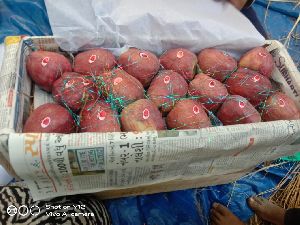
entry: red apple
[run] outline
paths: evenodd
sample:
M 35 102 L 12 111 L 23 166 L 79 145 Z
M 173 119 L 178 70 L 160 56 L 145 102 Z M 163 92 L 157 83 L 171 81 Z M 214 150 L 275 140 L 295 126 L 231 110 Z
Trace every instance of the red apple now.
M 203 73 L 207 74 L 213 78 L 221 82 L 223 82 L 226 78 L 230 76 L 232 72 L 236 70 L 237 66 L 237 61 L 232 57 L 226 53 L 217 49 L 212 48 L 208 48 L 201 51 L 198 55 L 198 62 L 199 66 Z
M 164 69 L 168 70 L 172 70 L 180 74 L 187 80 L 192 80 L 194 77 L 196 72 L 197 66 L 197 56 L 192 52 L 186 49 L 182 48 L 178 48 L 174 49 L 171 49 L 166 51 L 160 58 L 160 62 Z
M 85 105 L 80 114 L 80 131 L 83 132 L 119 132 L 121 131 L 120 126 L 118 120 L 118 113 L 112 109 L 111 108 L 110 104 L 105 102 L 104 100 L 100 100 L 98 101 L 90 102 Z
M 201 104 L 194 100 L 189 99 L 185 99 L 177 102 L 175 106 L 168 115 L 166 120 L 168 128 L 171 129 L 181 130 L 186 129 L 196 129 L 210 127 L 211 123 L 209 118 L 206 113 Z
M 149 97 L 149 98 L 163 113 L 168 112 L 172 109 L 176 102 L 177 101 L 186 95 L 188 90 L 188 85 L 184 78 L 179 74 L 173 71 L 169 70 L 163 70 L 155 77 L 151 83 L 147 93 Z
M 140 132 L 144 131 L 155 130 L 163 130 L 165 129 L 165 125 L 164 121 L 160 112 L 157 108 L 150 100 L 144 99 L 140 99 L 124 108 L 121 114 L 121 118 L 122 130 L 127 132 L 132 131 Z
M 249 51 L 243 55 L 239 61 L 239 66 L 242 67 L 257 71 L 261 74 L 269 78 L 271 78 L 274 67 L 274 61 L 272 56 L 265 48 L 261 47 L 257 47 Z
M 28 73 L 34 82 L 40 87 L 47 92 L 51 92 L 53 83 L 65 72 L 73 71 L 72 70 L 71 64 L 67 58 L 61 54 L 53 52 L 45 51 L 33 51 L 26 59 L 26 68 Z
M 158 58 L 152 53 L 148 51 L 142 50 L 135 48 L 130 48 L 129 50 L 120 55 L 119 60 L 118 58 L 118 63 L 122 68 L 124 70 L 129 74 L 136 78 L 137 79 L 142 83 L 144 87 L 148 87 L 150 83 L 153 78 L 157 73 L 160 67 Z
M 24 126 L 23 132 L 26 133 L 66 133 L 66 134 L 75 132 L 76 126 L 74 121 L 71 115 L 68 110 L 61 106 L 55 103 L 49 103 L 42 105 L 37 108 L 31 113 Z
M 240 95 L 244 97 L 250 101 L 252 105 L 257 106 L 262 102 L 266 100 L 266 99 L 271 93 L 272 89 L 272 85 L 269 79 L 266 77 L 258 73 L 253 73 L 253 71 L 248 72 L 250 73 L 238 72 L 234 73 L 227 79 L 226 84 L 228 91 L 231 95 Z
M 60 78 L 54 82 L 52 93 L 53 96 L 56 101 L 57 102 L 75 112 L 76 112 L 80 109 L 86 104 L 91 101 L 94 101 L 100 98 L 97 87 L 92 80 L 87 77 L 81 75 L 73 72 L 74 73 L 69 73 L 65 74 Z
M 261 111 L 262 113 L 262 117 L 263 121 L 287 120 L 296 120 L 300 119 L 300 117 L 298 109 L 296 105 L 292 99 L 283 93 L 278 92 L 268 97 L 266 101 L 264 106 Z
M 224 125 L 244 124 L 251 123 L 256 123 L 261 122 L 261 117 L 257 110 L 244 98 L 241 96 L 236 95 L 232 95 L 227 98 L 227 99 L 220 108 L 217 114 L 217 116 L 223 124 Z
M 94 49 L 82 52 L 76 55 L 74 61 L 74 71 L 81 74 L 97 76 L 106 71 L 109 71 L 113 69 L 116 64 L 116 60 L 113 54 L 109 51 L 105 49 L 99 48 L 95 49 Z
M 131 103 L 137 100 L 144 98 L 144 90 L 143 86 L 140 81 L 139 81 L 134 77 L 130 75 L 124 70 L 118 68 L 106 73 L 101 74 L 98 80 L 98 86 L 102 87 L 103 93 L 106 98 L 112 103 L 116 104 L 117 106 L 122 108 Z
M 223 103 L 228 95 L 227 89 L 226 89 L 225 85 L 207 75 L 203 74 L 199 74 L 190 82 L 189 87 L 189 92 L 188 90 L 189 95 L 194 97 L 208 110 L 217 110 Z

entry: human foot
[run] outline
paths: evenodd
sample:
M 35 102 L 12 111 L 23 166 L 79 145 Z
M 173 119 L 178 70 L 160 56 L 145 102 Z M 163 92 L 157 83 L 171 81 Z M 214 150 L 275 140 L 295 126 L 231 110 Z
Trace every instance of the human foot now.
M 245 225 L 242 221 L 237 218 L 229 209 L 222 205 L 218 203 L 214 203 L 212 208 L 211 211 L 211 225 Z
M 264 220 L 272 223 L 278 225 L 284 225 L 284 223 L 285 209 L 282 208 L 276 205 L 265 199 L 258 197 L 252 197 L 248 199 L 248 203 L 250 207 L 256 214 Z

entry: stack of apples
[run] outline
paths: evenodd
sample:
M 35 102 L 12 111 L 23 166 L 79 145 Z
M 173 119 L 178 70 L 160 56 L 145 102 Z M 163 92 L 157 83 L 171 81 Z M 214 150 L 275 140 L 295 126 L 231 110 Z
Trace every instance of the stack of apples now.
M 45 91 L 51 93 L 56 103 L 47 103 L 35 109 L 25 123 L 23 132 L 62 133 L 87 132 L 120 132 L 174 129 L 198 129 L 213 126 L 212 121 L 218 118 L 219 124 L 230 125 L 253 123 L 280 120 L 299 120 L 299 111 L 292 99 L 278 90 L 271 79 L 274 66 L 272 55 L 263 47 L 257 47 L 247 52 L 238 60 L 223 51 L 213 48 L 203 49 L 197 55 L 187 49 L 181 48 L 167 50 L 159 57 L 148 51 L 135 48 L 130 48 L 117 58 L 108 50 L 99 48 L 77 53 L 72 62 L 62 54 L 48 51 L 34 51 L 26 59 L 27 72 L 35 83 Z

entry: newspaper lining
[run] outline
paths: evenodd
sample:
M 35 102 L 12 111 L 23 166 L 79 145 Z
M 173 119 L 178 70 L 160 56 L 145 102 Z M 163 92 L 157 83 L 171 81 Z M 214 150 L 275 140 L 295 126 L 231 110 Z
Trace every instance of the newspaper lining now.
M 18 175 L 24 180 L 30 189 L 34 199 L 37 200 L 64 195 L 105 191 L 157 184 L 174 181 L 183 184 L 187 181 L 210 176 L 224 177 L 223 182 L 230 180 L 242 171 L 249 170 L 259 163 L 286 155 L 291 155 L 299 149 L 299 145 L 289 145 L 300 139 L 300 121 L 277 121 L 271 122 L 254 124 L 208 128 L 197 130 L 130 133 L 85 133 L 65 135 L 61 134 L 32 134 L 10 133 L 8 146 L 10 161 Z M 280 83 L 286 93 L 300 104 L 299 97 L 296 93 L 300 88 L 299 73 L 286 52 L 278 42 L 272 41 L 268 48 L 273 55 L 278 69 L 274 74 L 274 80 Z M 22 121 L 27 116 L 30 109 L 30 101 L 25 101 L 26 97 L 22 91 L 27 90 L 29 83 L 24 64 L 24 59 L 29 50 L 22 40 L 18 57 L 20 61 L 18 68 L 11 68 L 15 73 L 19 73 L 21 91 L 17 95 L 16 99 L 22 103 L 24 110 L 16 110 L 12 117 L 18 121 L 18 126 L 13 128 L 18 131 Z M 31 41 L 36 45 L 44 49 L 58 51 L 58 47 L 54 43 L 54 39 L 50 37 L 35 37 L 24 41 Z M 53 101 L 50 95 L 37 88 L 34 93 L 34 108 L 46 102 Z M 292 78 L 291 85 L 287 79 L 282 79 L 282 70 Z M 217 184 L 221 181 L 210 182 L 210 185 Z M 9 51 L 16 51 L 16 46 Z M 279 69 L 284 65 L 286 69 Z M 178 189 L 175 185 L 173 190 Z
M 167 137 L 164 132 L 130 133 L 108 133 L 104 134 L 90 133 L 65 135 L 61 134 L 11 134 L 9 145 L 14 147 L 10 149 L 10 156 L 20 155 L 17 157 L 11 157 L 11 162 L 17 172 L 23 171 L 22 178 L 26 180 L 29 188 L 33 190 L 32 194 L 35 199 L 41 199 L 63 195 L 88 192 L 94 192 L 116 188 L 130 187 L 142 184 L 150 184 L 179 179 L 191 179 L 195 176 L 210 175 L 222 175 L 224 171 L 228 173 L 248 168 L 261 162 L 289 154 L 297 149 L 300 145 L 285 146 L 299 138 L 300 128 L 300 121 L 281 121 L 276 123 L 260 124 L 254 124 L 246 130 L 238 128 L 234 126 L 228 127 L 211 128 L 200 130 L 192 130 L 183 134 L 179 132 Z M 225 141 L 228 143 L 220 150 L 220 145 Z M 268 131 L 274 131 L 269 135 L 265 135 Z M 20 149 L 24 150 L 21 154 Z

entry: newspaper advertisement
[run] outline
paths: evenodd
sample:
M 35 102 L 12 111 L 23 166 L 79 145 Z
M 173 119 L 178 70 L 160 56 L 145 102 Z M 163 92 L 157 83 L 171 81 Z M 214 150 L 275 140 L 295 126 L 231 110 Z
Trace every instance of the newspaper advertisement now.
M 285 155 L 291 154 L 297 150 L 298 145 L 287 145 L 300 138 L 300 121 L 280 121 L 275 123 L 254 124 L 242 129 L 238 126 L 220 127 L 214 127 L 200 130 L 130 133 L 88 133 L 64 135 L 60 134 L 14 134 L 10 135 L 9 143 L 11 164 L 27 183 L 35 200 L 64 195 L 92 192 L 163 182 L 179 179 L 181 180 L 210 175 L 219 175 L 249 168 L 254 166 L 261 162 Z

